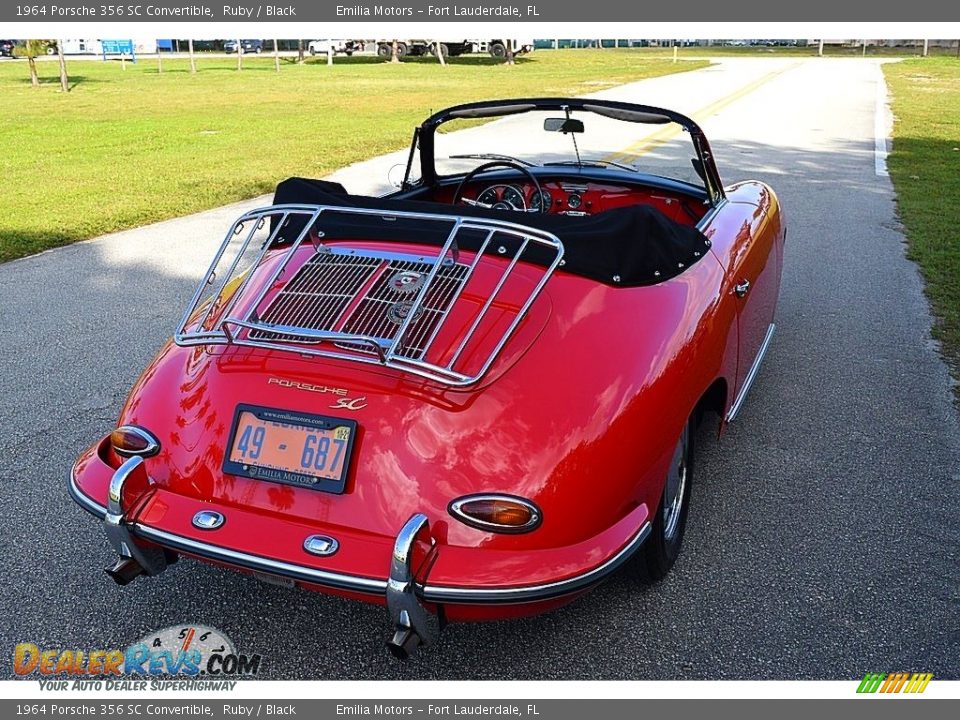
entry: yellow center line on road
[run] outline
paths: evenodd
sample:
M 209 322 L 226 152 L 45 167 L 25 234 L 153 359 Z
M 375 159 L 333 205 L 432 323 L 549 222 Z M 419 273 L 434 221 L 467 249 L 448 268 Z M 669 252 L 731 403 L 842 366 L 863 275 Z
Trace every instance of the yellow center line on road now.
M 653 149 L 664 144 L 682 132 L 683 128 L 675 123 L 668 125 L 621 150 L 605 156 L 603 160 L 609 162 L 625 162 L 643 155 Z M 707 118 L 723 109 L 784 73 L 799 66 L 801 63 L 794 63 L 781 69 L 770 72 L 729 94 L 694 112 L 691 116 L 699 125 Z

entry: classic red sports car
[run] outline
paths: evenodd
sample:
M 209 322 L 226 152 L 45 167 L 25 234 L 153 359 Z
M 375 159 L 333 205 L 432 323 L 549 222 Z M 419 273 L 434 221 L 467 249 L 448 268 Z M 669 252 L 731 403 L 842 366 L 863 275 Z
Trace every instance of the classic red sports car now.
M 255 574 L 265 580 L 386 604 L 395 633 L 387 645 L 401 658 L 435 639 L 442 622 L 525 616 L 557 607 L 590 589 L 625 563 L 653 581 L 667 574 L 681 549 L 692 479 L 694 426 L 707 411 L 719 414 L 721 431 L 740 409 L 773 334 L 785 230 L 775 193 L 760 181 L 722 187 L 707 140 L 693 120 L 666 109 L 594 99 L 520 99 L 462 105 L 437 112 L 416 129 L 402 187 L 386 197 L 351 195 L 336 183 L 293 178 L 278 185 L 274 205 L 244 214 L 228 232 L 176 332 L 135 385 L 114 429 L 82 455 L 73 469 L 69 490 L 80 505 L 102 520 L 119 559 L 107 572 L 119 583 L 159 574 L 181 554 Z M 483 150 L 496 137 L 497 155 Z

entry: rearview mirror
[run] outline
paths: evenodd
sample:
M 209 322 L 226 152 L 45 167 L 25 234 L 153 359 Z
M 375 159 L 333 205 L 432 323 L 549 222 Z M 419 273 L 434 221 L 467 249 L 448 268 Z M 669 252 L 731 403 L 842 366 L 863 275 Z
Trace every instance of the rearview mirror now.
M 579 120 L 570 118 L 545 118 L 543 127 L 545 131 L 556 132 L 561 132 L 565 134 L 572 133 L 583 133 L 585 130 L 583 122 Z

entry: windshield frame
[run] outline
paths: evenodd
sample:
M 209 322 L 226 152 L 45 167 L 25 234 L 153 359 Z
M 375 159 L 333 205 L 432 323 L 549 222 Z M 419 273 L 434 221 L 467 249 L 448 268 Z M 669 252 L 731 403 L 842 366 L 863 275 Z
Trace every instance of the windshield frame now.
M 645 124 L 678 124 L 689 134 L 698 160 L 703 170 L 703 188 L 712 207 L 724 199 L 725 195 L 709 144 L 701 128 L 690 118 L 674 111 L 652 106 L 590 98 L 518 98 L 470 103 L 449 107 L 430 116 L 416 129 L 403 186 L 411 187 L 415 184 L 436 185 L 441 176 L 437 173 L 435 153 L 435 134 L 442 124 L 451 120 L 477 118 L 495 118 L 535 111 L 575 111 L 598 114 L 624 121 Z M 419 153 L 420 179 L 411 182 L 412 163 L 415 153 Z

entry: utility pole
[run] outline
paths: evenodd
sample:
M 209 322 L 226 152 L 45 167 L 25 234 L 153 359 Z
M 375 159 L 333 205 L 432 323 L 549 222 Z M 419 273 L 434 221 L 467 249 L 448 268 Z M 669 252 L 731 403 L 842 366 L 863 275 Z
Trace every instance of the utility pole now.
M 188 49 L 190 65 L 190 74 L 197 74 L 194 52 L 193 40 L 192 38 L 188 40 Z
M 275 64 L 275 69 L 279 74 L 280 68 L 280 61 L 278 51 L 278 44 L 277 39 L 273 39 L 273 49 Z

